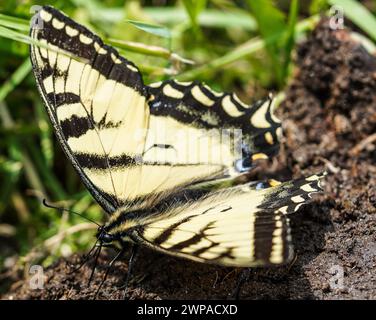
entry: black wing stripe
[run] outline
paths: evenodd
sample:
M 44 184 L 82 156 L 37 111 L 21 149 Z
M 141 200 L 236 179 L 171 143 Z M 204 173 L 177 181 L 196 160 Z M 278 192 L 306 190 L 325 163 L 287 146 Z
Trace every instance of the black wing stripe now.
M 68 104 L 80 103 L 81 101 L 79 96 L 73 93 L 69 92 L 57 93 L 57 94 L 53 92 L 47 94 L 47 100 L 53 104 L 55 108 L 57 108 L 63 105 Z
M 191 245 L 198 244 L 204 237 L 205 239 L 205 230 L 208 228 L 210 228 L 210 225 L 214 223 L 210 222 L 198 233 L 193 235 L 192 237 L 184 241 L 177 243 L 169 248 L 169 250 L 174 251 L 179 251 L 185 248 L 187 248 L 191 246 Z M 214 243 L 216 242 L 212 243 L 211 248 L 216 245 L 218 245 L 218 243 Z
M 72 58 L 86 59 L 91 62 L 91 66 L 109 79 L 117 81 L 136 90 L 142 95 L 146 95 L 146 91 L 140 74 L 136 66 L 131 62 L 120 56 L 116 50 L 110 46 L 104 45 L 102 40 L 96 35 L 83 26 L 78 24 L 60 12 L 48 6 L 44 6 L 43 11 L 50 13 L 54 18 L 49 21 L 43 21 L 44 26 L 38 34 L 38 38 L 47 39 L 48 43 L 53 45 L 66 52 L 70 52 L 73 56 Z M 55 28 L 52 23 L 54 19 L 61 21 L 65 26 L 78 31 L 77 36 L 71 36 Z M 110 72 L 113 67 L 114 71 Z
M 125 154 L 115 157 L 107 157 L 100 155 L 96 154 L 82 153 L 74 153 L 77 160 L 83 168 L 92 169 L 105 169 L 109 167 L 128 167 L 131 165 L 136 165 L 137 163 L 136 159 Z
M 73 116 L 60 122 L 61 129 L 64 135 L 67 140 L 72 137 L 77 138 L 78 138 L 83 135 L 88 131 L 94 128 L 92 124 L 92 123 L 88 117 L 78 117 L 74 114 Z M 81 162 L 77 159 L 80 163 L 81 165 Z
M 163 244 L 165 242 L 172 236 L 173 232 L 177 227 L 186 222 L 190 220 L 194 216 L 192 216 L 181 220 L 173 224 L 168 228 L 162 232 L 159 236 L 154 239 L 153 243 L 158 246 L 159 245 Z
M 256 260 L 265 261 L 269 261 L 272 251 L 273 245 L 273 241 L 276 241 L 275 233 L 277 229 L 277 231 L 282 233 L 281 228 L 285 228 L 285 226 L 279 227 L 276 226 L 275 214 L 271 212 L 260 212 L 256 214 L 256 219 L 254 224 L 255 228 L 254 244 L 254 256 Z M 280 245 L 283 244 L 283 238 L 279 238 Z M 288 247 L 284 245 L 282 249 L 286 249 Z M 278 257 L 282 262 L 281 256 Z M 265 222 L 268 222 L 267 228 Z

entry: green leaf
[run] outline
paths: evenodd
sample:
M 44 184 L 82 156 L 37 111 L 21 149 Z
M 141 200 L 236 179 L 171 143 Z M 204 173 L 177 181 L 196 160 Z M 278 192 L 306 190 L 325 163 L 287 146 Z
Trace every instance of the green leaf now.
M 254 18 L 256 19 L 260 33 L 264 38 L 271 37 L 282 32 L 282 31 L 286 29 L 285 17 L 284 13 L 274 6 L 273 1 L 269 0 L 262 0 L 256 1 L 248 0 L 249 9 L 250 8 Z
M 259 31 L 263 39 L 268 39 L 277 37 L 277 41 L 266 43 L 266 49 L 271 59 L 273 69 L 277 82 L 280 86 L 284 83 L 283 76 L 283 56 L 281 56 L 281 47 L 284 47 L 283 43 L 284 39 L 281 37 L 288 27 L 285 21 L 285 17 L 284 13 L 274 6 L 273 1 L 269 0 L 264 0 L 256 1 L 248 0 L 248 4 L 251 11 L 258 24 Z M 281 40 L 278 40 L 279 36 Z
M 295 41 L 295 27 L 297 23 L 299 4 L 298 0 L 292 0 L 290 6 L 288 21 L 288 27 L 286 31 L 285 39 L 284 44 L 284 58 L 282 74 L 282 79 L 280 80 L 284 81 L 287 78 L 290 64 L 291 60 L 291 53 L 294 47 Z
M 186 10 L 190 18 L 191 24 L 195 33 L 197 36 L 201 36 L 201 32 L 199 27 L 198 18 L 201 12 L 205 9 L 206 5 L 206 0 L 183 0 L 183 3 Z
M 204 9 L 197 18 L 197 22 L 201 27 L 214 28 L 239 28 L 250 31 L 255 31 L 257 27 L 255 19 L 244 11 L 242 10 L 229 10 L 223 11 L 216 9 Z M 185 23 L 189 18 L 187 12 L 181 8 L 169 7 L 148 7 L 143 9 L 152 19 L 161 24 L 168 24 L 174 26 L 178 24 Z
M 171 33 L 169 29 L 163 26 L 162 26 L 151 24 L 146 23 L 138 21 L 130 20 L 125 20 L 135 26 L 137 28 L 151 34 L 162 37 L 170 39 L 171 37 Z

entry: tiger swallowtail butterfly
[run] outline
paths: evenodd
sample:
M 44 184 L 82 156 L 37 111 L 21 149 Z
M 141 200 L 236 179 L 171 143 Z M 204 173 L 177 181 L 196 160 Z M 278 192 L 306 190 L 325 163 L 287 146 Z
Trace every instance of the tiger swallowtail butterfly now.
M 269 97 L 252 104 L 243 103 L 235 94 L 217 92 L 201 82 L 180 82 L 172 80 L 146 85 L 136 65 L 119 55 L 118 51 L 107 45 L 96 35 L 52 7 L 45 6 L 38 13 L 37 20 L 43 24 L 31 26 L 31 36 L 43 45 L 31 45 L 31 59 L 36 82 L 59 143 L 89 192 L 108 214 L 108 220 L 97 235 L 99 241 L 141 244 L 164 253 L 201 262 L 238 267 L 267 266 L 285 264 L 291 260 L 293 253 L 288 214 L 296 211 L 310 199 L 312 193 L 319 192 L 322 174 L 282 183 L 246 183 L 221 187 L 221 182 L 232 181 L 252 168 L 256 160 L 270 158 L 278 153 L 281 124 L 273 114 L 274 100 Z M 217 187 L 198 194 L 192 199 L 178 196 L 189 190 L 201 190 L 206 184 Z M 236 132 L 241 132 L 240 139 Z

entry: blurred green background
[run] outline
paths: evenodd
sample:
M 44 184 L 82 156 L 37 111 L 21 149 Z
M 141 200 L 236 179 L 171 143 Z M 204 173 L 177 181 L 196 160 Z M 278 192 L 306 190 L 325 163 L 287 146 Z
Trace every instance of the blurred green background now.
M 29 22 L 33 13 L 32 6 L 48 4 L 62 10 L 72 18 L 88 27 L 103 37 L 104 41 L 117 47 L 121 53 L 140 67 L 146 83 L 167 79 L 173 76 L 183 80 L 197 79 L 205 82 L 217 90 L 234 91 L 245 101 L 250 102 L 259 98 L 271 91 L 282 93 L 294 73 L 294 54 L 296 46 L 316 24 L 322 14 L 337 15 L 332 5 L 340 6 L 344 11 L 347 23 L 351 25 L 372 43 L 376 40 L 375 0 L 369 1 L 337 0 L 289 1 L 254 0 L 242 1 L 214 0 L 177 1 L 157 0 L 142 1 L 106 0 L 33 1 L 23 0 L 0 0 L 0 7 L 0 273 L 33 262 L 48 264 L 58 257 L 85 250 L 92 245 L 96 226 L 76 216 L 42 206 L 43 197 L 58 206 L 79 212 L 102 224 L 106 216 L 85 189 L 54 138 L 52 130 L 32 75 L 28 51 L 28 36 Z

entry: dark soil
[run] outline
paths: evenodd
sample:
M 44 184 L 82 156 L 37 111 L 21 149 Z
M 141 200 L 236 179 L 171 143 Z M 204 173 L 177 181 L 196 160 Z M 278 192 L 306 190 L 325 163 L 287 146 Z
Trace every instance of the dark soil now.
M 325 168 L 329 173 L 324 183 L 325 193 L 292 217 L 294 241 L 297 255 L 295 261 L 289 266 L 272 269 L 252 269 L 249 279 L 241 292 L 241 299 L 376 299 L 376 150 L 375 146 L 376 118 L 376 59 L 351 38 L 347 30 L 330 30 L 326 21 L 322 21 L 306 42 L 300 45 L 297 56 L 298 69 L 293 81 L 288 88 L 286 98 L 279 110 L 283 123 L 285 137 L 280 155 L 270 164 L 262 166 L 253 173 L 254 178 L 264 178 L 268 176 L 283 179 L 295 178 L 321 171 Z M 201 264 L 170 257 L 142 248 L 136 261 L 127 296 L 132 299 L 225 299 L 231 296 L 241 270 Z M 91 284 L 87 286 L 92 264 L 88 264 L 79 271 L 72 274 L 70 264 L 78 265 L 79 257 L 58 261 L 45 272 L 45 290 L 29 290 L 28 281 L 20 280 L 19 275 L 13 275 L 13 284 L 4 299 L 92 299 L 112 253 L 108 251 L 101 256 L 98 269 Z M 127 271 L 127 263 L 117 262 L 97 298 L 114 299 L 122 298 L 122 291 L 116 288 L 122 284 Z

